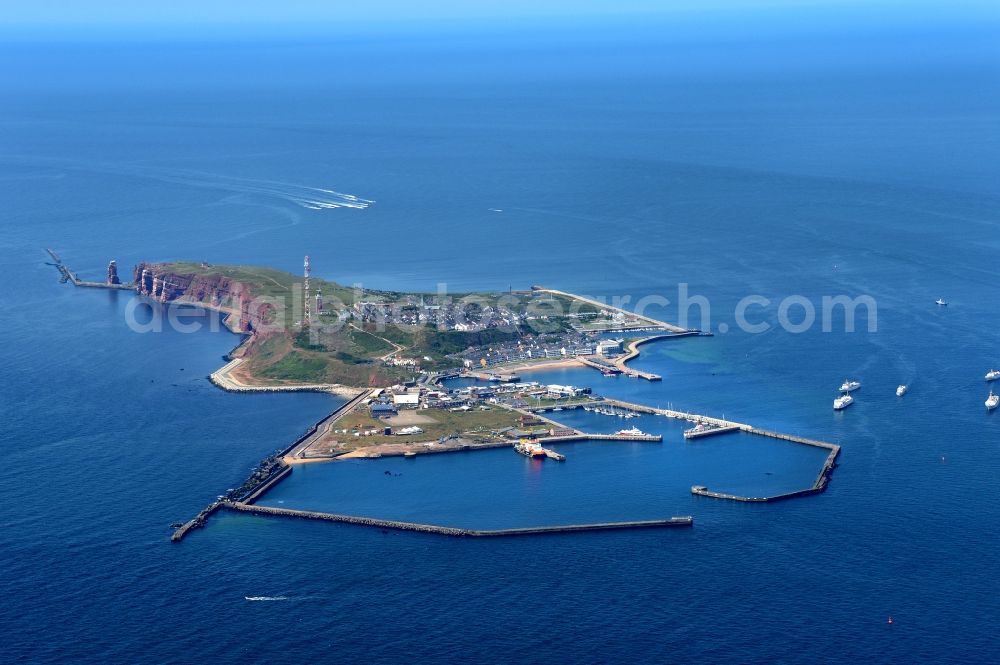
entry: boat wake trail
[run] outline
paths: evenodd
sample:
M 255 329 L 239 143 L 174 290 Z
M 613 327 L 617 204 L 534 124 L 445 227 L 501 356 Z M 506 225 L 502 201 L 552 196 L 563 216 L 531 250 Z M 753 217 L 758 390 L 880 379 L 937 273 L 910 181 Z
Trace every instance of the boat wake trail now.
M 285 596 L 245 596 L 246 601 L 258 602 L 265 601 L 263 602 L 274 601 L 285 601 L 290 599 Z
M 106 173 L 130 177 L 143 178 L 187 186 L 280 199 L 310 210 L 324 210 L 342 208 L 364 209 L 370 207 L 375 201 L 331 189 L 307 186 L 277 181 L 245 178 L 187 169 L 179 169 L 131 163 L 115 164 L 100 162 L 70 162 L 59 160 L 24 159 L 20 161 L 36 166 L 58 167 L 63 169 Z
M 159 168 L 144 168 L 133 174 L 140 176 L 183 185 L 278 198 L 312 210 L 318 210 L 344 208 L 363 209 L 370 207 L 375 201 L 334 190 L 274 181 L 249 179 L 195 171 L 163 169 Z

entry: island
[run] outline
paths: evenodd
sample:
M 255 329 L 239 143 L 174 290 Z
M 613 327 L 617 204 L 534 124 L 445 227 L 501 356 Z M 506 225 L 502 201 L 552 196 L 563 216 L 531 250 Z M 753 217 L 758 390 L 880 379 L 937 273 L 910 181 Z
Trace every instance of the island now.
M 231 392 L 317 391 L 338 395 L 347 401 L 286 447 L 261 461 L 242 485 L 221 495 L 193 519 L 173 525 L 175 543 L 221 509 L 465 536 L 525 535 L 551 532 L 692 525 L 690 515 L 650 521 L 545 526 L 494 531 L 472 530 L 256 505 L 256 501 L 301 464 L 362 457 L 403 456 L 506 447 L 529 457 L 564 461 L 564 456 L 548 446 L 575 440 L 613 440 L 660 443 L 663 437 L 624 427 L 613 435 L 584 432 L 559 422 L 557 412 L 579 408 L 626 419 L 648 413 L 692 422 L 683 438 L 692 439 L 742 432 L 827 450 L 826 458 L 812 486 L 777 496 L 741 496 L 692 485 L 692 495 L 742 502 L 764 503 L 824 492 L 840 451 L 840 445 L 771 431 L 740 422 L 622 401 L 594 394 L 590 387 L 547 385 L 521 377 L 539 369 L 572 365 L 589 366 L 605 375 L 620 374 L 642 380 L 659 381 L 663 377 L 629 367 L 643 343 L 707 333 L 679 327 L 599 300 L 537 285 L 521 290 L 451 294 L 406 292 L 347 286 L 312 277 L 308 256 L 301 276 L 265 267 L 213 265 L 205 262 L 140 263 L 133 268 L 131 282 L 121 282 L 116 261 L 110 261 L 104 281 L 81 280 L 53 250 L 46 250 L 65 281 L 79 287 L 130 290 L 151 307 L 196 308 L 218 312 L 228 328 L 242 337 L 225 364 L 208 377 L 216 386 Z M 450 389 L 442 383 L 459 376 L 478 379 L 475 385 Z

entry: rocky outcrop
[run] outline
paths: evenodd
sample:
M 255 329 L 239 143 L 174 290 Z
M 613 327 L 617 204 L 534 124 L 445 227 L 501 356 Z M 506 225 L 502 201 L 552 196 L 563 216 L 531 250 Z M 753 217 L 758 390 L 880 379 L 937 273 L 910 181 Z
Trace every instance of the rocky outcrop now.
M 273 317 L 274 309 L 270 304 L 259 304 L 255 301 L 250 286 L 219 274 L 183 274 L 162 265 L 142 263 L 134 267 L 134 278 L 137 292 L 164 303 L 177 301 L 194 304 L 200 304 L 227 314 L 226 324 L 235 332 L 254 333 Z

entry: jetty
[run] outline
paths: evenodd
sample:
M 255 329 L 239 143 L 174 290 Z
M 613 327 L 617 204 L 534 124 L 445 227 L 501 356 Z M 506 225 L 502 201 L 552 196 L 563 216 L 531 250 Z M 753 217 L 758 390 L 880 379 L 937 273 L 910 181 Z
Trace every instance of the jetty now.
M 171 537 L 171 542 L 180 542 L 191 530 L 204 527 L 208 518 L 222 507 L 222 501 L 216 501 L 205 508 L 196 516 L 176 529 Z
M 699 429 L 695 428 L 687 430 L 683 433 L 684 438 L 690 440 L 703 438 L 715 435 L 725 434 L 731 432 L 740 431 L 739 427 L 735 425 L 727 426 L 717 426 L 711 425 L 703 429 Z
M 639 442 L 662 442 L 662 435 L 645 434 L 635 435 L 582 433 L 560 436 L 555 436 L 543 437 L 536 440 L 540 443 L 561 443 L 579 441 L 616 441 Z
M 651 381 L 658 381 L 663 378 L 659 375 L 634 369 L 627 366 L 622 362 L 617 361 L 610 363 L 595 361 L 589 358 L 578 356 L 577 360 L 587 366 L 606 373 L 622 374 L 629 377 L 645 379 Z
M 72 283 L 75 287 L 94 288 L 99 288 L 117 290 L 132 290 L 135 285 L 131 283 L 117 284 L 113 284 L 106 282 L 98 282 L 82 280 L 74 273 L 68 267 L 54 250 L 47 248 L 45 250 L 52 260 L 52 264 L 61 274 L 61 281 Z
M 352 524 L 391 530 L 418 532 L 461 537 L 495 537 L 565 533 L 611 530 L 676 527 L 692 527 L 694 521 L 692 516 L 674 517 L 656 520 L 627 521 L 527 527 L 490 530 L 481 530 L 357 516 L 265 506 L 241 502 L 227 502 L 222 503 L 221 507 L 240 512 L 265 516 L 273 516 L 299 518 Z
M 828 454 L 813 484 L 807 488 L 777 495 L 751 497 L 714 491 L 703 485 L 695 485 L 690 489 L 693 494 L 713 498 L 745 502 L 772 502 L 810 495 L 822 492 L 827 488 L 831 474 L 835 468 L 841 449 L 841 445 L 824 441 L 755 427 L 749 424 L 687 412 L 648 406 L 619 400 L 605 398 L 604 403 L 637 412 L 654 414 L 713 425 L 714 427 L 705 431 L 704 436 L 729 432 L 741 431 L 749 434 L 827 450 Z
M 306 459 L 323 458 L 327 456 L 307 456 L 306 452 L 316 440 L 327 433 L 336 422 L 373 397 L 374 390 L 365 390 L 338 408 L 325 418 L 316 423 L 301 437 L 286 448 L 280 455 L 286 463 L 292 463 Z

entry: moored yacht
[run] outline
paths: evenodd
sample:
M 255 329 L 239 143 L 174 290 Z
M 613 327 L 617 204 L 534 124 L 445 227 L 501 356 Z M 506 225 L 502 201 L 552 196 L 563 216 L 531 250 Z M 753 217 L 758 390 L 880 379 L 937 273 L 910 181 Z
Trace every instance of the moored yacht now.
M 906 394 L 907 390 L 908 390 L 908 386 L 904 384 L 902 384 L 897 387 L 896 392 L 897 397 L 901 397 Z
M 1000 371 L 993 369 L 986 373 L 985 378 L 986 381 L 994 381 L 1000 378 Z
M 834 400 L 833 405 L 834 410 L 842 410 L 853 403 L 854 399 L 849 393 L 845 393 L 840 396 Z
M 989 396 L 985 402 L 986 409 L 990 411 L 996 408 L 1000 402 L 1000 395 L 994 394 L 991 389 Z
M 861 383 L 857 381 L 844 380 L 845 381 L 840 388 L 840 391 L 846 393 L 853 391 L 861 387 Z
M 623 429 L 616 432 L 615 433 L 616 436 L 629 437 L 643 437 L 650 436 L 634 426 L 633 428 L 627 429 Z

